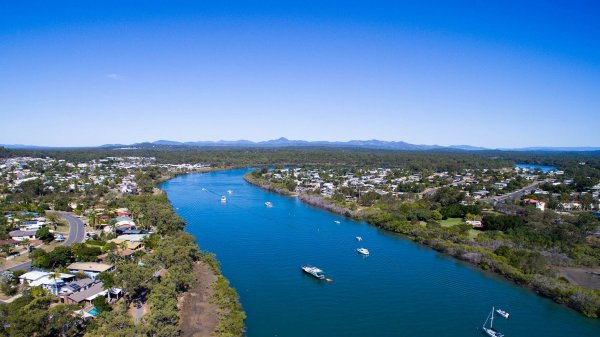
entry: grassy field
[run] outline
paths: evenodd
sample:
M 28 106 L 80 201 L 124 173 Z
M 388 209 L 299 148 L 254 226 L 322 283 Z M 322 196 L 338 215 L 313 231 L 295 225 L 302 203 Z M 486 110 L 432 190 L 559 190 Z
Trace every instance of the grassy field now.
M 444 227 L 450 227 L 462 224 L 466 223 L 465 222 L 462 218 L 448 218 L 448 219 L 440 221 L 440 225 Z M 479 235 L 480 231 L 473 229 L 469 229 L 468 234 L 470 239 L 473 239 Z
M 440 221 L 440 225 L 444 227 L 450 227 L 461 224 L 463 224 L 466 222 L 461 218 L 448 218 L 448 219 Z

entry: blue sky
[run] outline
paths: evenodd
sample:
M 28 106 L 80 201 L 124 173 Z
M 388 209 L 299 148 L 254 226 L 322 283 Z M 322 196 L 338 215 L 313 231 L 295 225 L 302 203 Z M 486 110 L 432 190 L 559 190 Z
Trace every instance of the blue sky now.
M 233 139 L 266 140 L 284 136 L 291 139 L 324 140 L 378 139 L 442 145 L 463 144 L 491 147 L 559 146 L 599 146 L 598 117 L 600 113 L 600 29 L 600 6 L 593 1 L 540 2 L 536 1 L 412 1 L 140 1 L 0 1 L 0 143 L 58 146 L 81 146 L 169 139 L 181 141 Z

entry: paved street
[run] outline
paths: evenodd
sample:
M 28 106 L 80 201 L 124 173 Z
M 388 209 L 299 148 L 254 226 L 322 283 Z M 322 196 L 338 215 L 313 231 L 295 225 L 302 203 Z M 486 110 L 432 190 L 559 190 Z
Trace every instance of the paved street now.
M 69 234 L 67 240 L 62 244 L 67 246 L 73 243 L 79 243 L 84 241 L 85 237 L 85 227 L 83 222 L 76 216 L 71 213 L 65 212 L 59 212 L 60 216 L 64 219 L 69 222 L 70 228 Z
M 519 190 L 500 196 L 498 196 L 493 198 L 489 198 L 483 199 L 485 201 L 492 204 L 496 204 L 497 203 L 506 201 L 508 199 L 513 199 L 518 198 L 530 192 L 535 189 L 539 185 L 545 181 L 537 181 Z
M 14 266 L 10 268 L 7 269 L 13 271 L 20 270 L 24 270 L 28 271 L 31 270 L 31 260 L 28 260 L 20 264 Z

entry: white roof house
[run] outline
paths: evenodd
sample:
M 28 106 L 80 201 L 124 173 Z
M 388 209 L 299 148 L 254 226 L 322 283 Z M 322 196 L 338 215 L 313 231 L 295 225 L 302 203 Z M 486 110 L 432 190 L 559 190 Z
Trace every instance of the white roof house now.
M 121 235 L 117 237 L 119 239 L 132 242 L 142 242 L 146 236 L 150 235 L 148 234 L 124 234 L 126 235 Z
M 55 277 L 53 273 L 37 271 L 31 271 L 20 276 L 19 279 L 21 284 L 26 284 L 32 287 L 37 286 L 42 287 L 48 291 L 53 294 L 57 294 L 59 289 L 67 282 L 75 279 L 75 276 L 71 274 L 61 273 Z
M 21 284 L 28 283 L 35 281 L 39 279 L 48 275 L 48 273 L 47 272 L 37 271 L 31 271 L 19 276 L 19 279 Z

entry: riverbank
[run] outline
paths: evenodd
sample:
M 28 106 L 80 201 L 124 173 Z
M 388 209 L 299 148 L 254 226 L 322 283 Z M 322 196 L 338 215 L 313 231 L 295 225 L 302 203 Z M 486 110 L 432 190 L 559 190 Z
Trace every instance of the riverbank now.
M 282 195 L 287 196 L 298 196 L 298 193 L 290 191 L 282 187 L 275 186 L 271 184 L 267 181 L 259 178 L 252 175 L 252 172 L 251 172 L 243 176 L 243 179 L 249 183 L 262 189 Z
M 222 337 L 242 336 L 245 331 L 244 321 L 246 317 L 242 307 L 236 290 L 230 286 L 228 282 L 221 272 L 219 263 L 214 254 L 202 252 L 199 260 L 194 262 L 193 273 L 194 282 L 178 299 L 178 327 L 183 336 L 194 337 L 215 336 Z M 211 167 L 198 170 L 191 173 L 204 173 L 228 170 L 232 167 Z M 156 186 L 178 176 L 190 173 L 186 172 L 164 176 L 156 181 Z M 163 198 L 166 202 L 171 213 L 176 215 L 172 206 L 167 199 Z M 194 242 L 195 248 L 199 250 L 198 244 Z M 160 193 L 166 195 L 161 189 Z
M 512 242 L 490 239 L 475 240 L 468 235 L 469 226 L 460 226 L 444 227 L 434 222 L 426 223 L 414 220 L 408 221 L 399 216 L 398 210 L 389 210 L 376 207 L 369 207 L 359 211 L 353 211 L 335 204 L 318 195 L 300 194 L 299 199 L 312 206 L 341 215 L 364 221 L 379 228 L 406 236 L 413 241 L 455 258 L 469 263 L 483 270 L 492 272 L 533 291 L 542 296 L 550 298 L 558 303 L 566 305 L 578 311 L 586 316 L 596 318 L 600 316 L 600 292 L 577 286 L 545 269 L 538 272 L 527 272 L 510 264 L 510 254 L 522 253 L 526 255 L 535 256 L 538 252 L 525 249 L 518 250 Z M 277 189 L 270 189 L 267 180 L 260 180 L 261 184 L 252 184 L 266 190 L 277 193 Z M 252 175 L 248 173 L 244 178 L 248 181 L 247 177 Z M 512 248 L 507 248 L 504 244 L 509 244 Z M 502 246 L 508 249 L 497 250 Z M 506 250 L 507 254 L 501 254 Z M 536 264 L 533 259 L 531 263 Z
M 206 336 L 229 337 L 242 336 L 245 329 L 244 323 L 245 315 L 239 301 L 237 292 L 230 286 L 221 273 L 214 255 L 201 251 L 196 239 L 185 231 L 186 222 L 176 214 L 164 191 L 159 189 L 159 193 L 143 193 L 139 195 L 122 197 L 114 201 L 122 207 L 130 209 L 135 216 L 143 217 L 152 227 L 154 233 L 143 242 L 148 252 L 144 257 L 145 269 L 141 269 L 136 261 L 118 261 L 115 279 L 118 286 L 125 289 L 140 288 L 147 292 L 144 309 L 147 312 L 137 325 L 133 320 L 128 320 L 126 326 L 120 328 L 124 335 L 178 336 L 182 333 L 186 336 Z M 96 322 L 87 332 L 91 335 L 107 335 L 108 331 L 116 330 L 114 321 L 123 313 L 121 306 L 112 311 L 99 313 Z M 159 187 L 158 183 L 167 177 L 172 178 L 178 174 L 164 174 L 151 177 L 155 191 Z M 132 296 L 124 304 L 145 300 L 136 296 L 140 291 L 131 291 Z M 156 278 L 156 282 L 149 283 L 144 281 L 139 285 L 134 277 L 140 277 L 144 280 Z M 141 276 L 133 276 L 136 273 L 144 274 Z
M 217 305 L 210 301 L 214 295 L 214 290 L 213 285 L 217 279 L 216 273 L 212 270 L 208 264 L 202 261 L 199 261 L 194 264 L 193 272 L 198 281 L 184 294 L 180 300 L 179 309 L 179 317 L 180 315 L 179 328 L 181 331 L 181 336 L 188 337 L 207 337 L 211 336 L 215 333 L 219 321 Z

